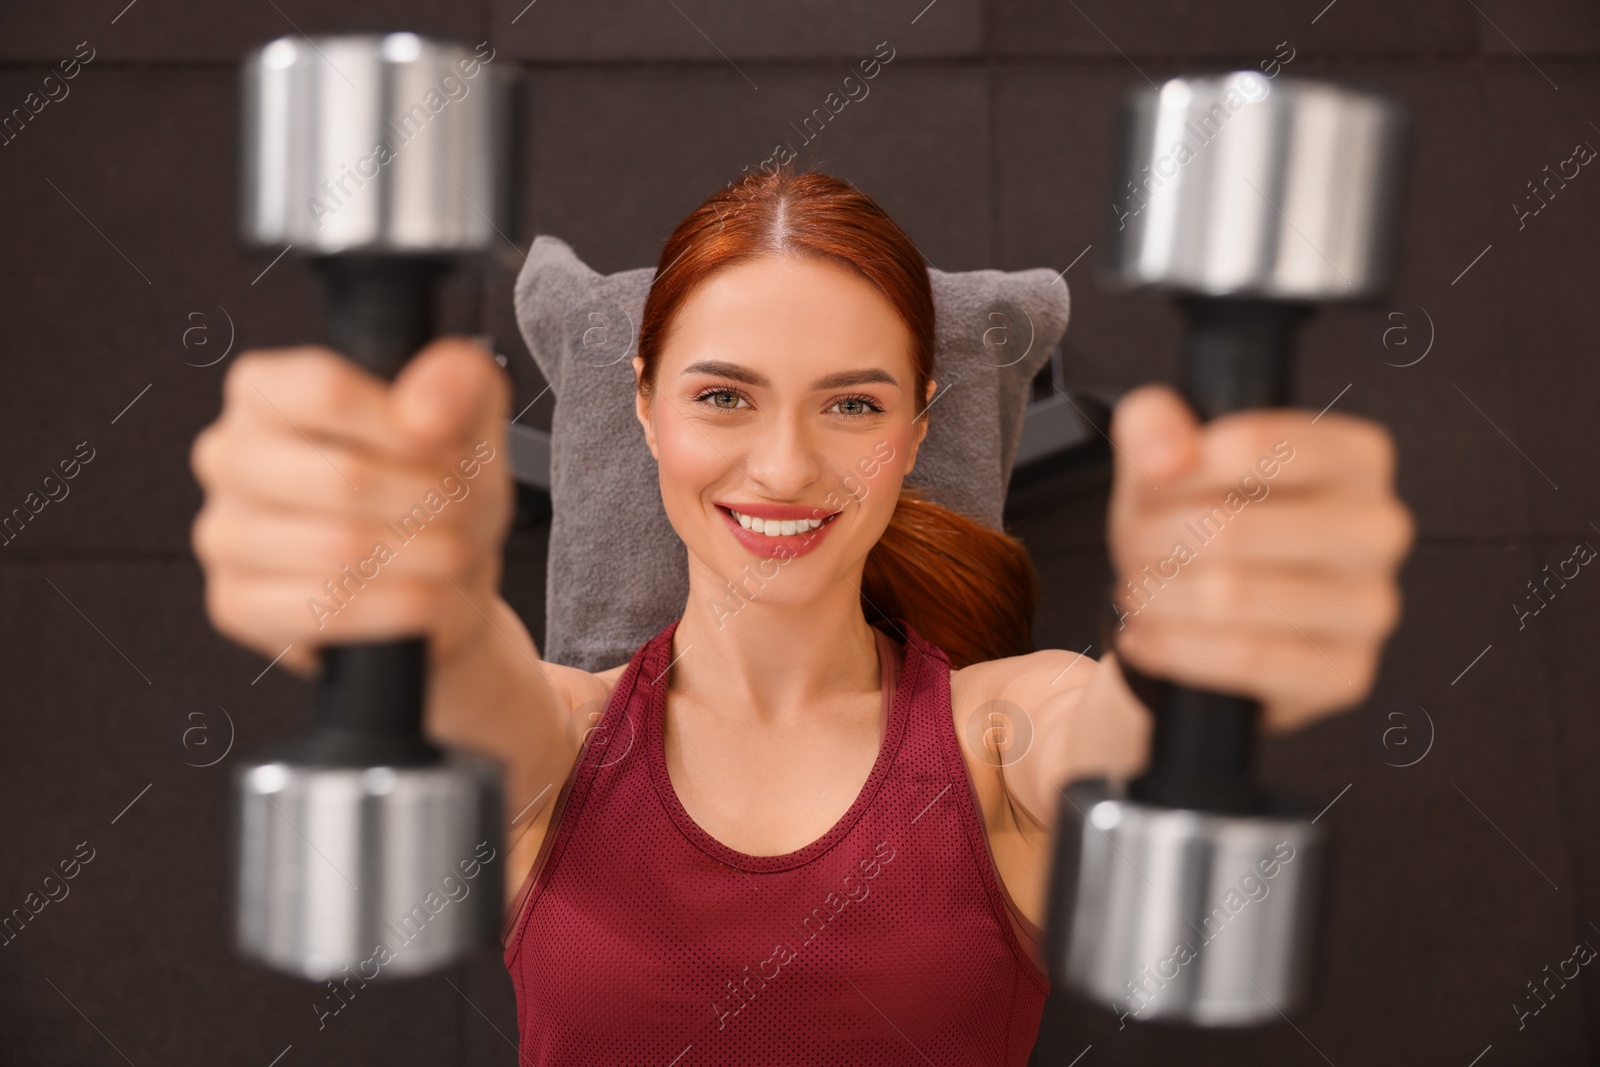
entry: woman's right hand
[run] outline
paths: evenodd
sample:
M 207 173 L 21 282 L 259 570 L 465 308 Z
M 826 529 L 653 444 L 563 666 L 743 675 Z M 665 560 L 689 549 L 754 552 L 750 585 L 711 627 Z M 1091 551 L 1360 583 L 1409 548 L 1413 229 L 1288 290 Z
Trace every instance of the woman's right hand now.
M 205 574 L 207 615 L 222 634 L 307 679 L 317 674 L 320 645 L 428 634 L 431 664 L 442 664 L 488 627 L 500 584 L 501 550 L 512 512 L 513 486 L 505 437 L 510 401 L 509 382 L 487 351 L 461 338 L 440 338 L 406 364 L 392 386 L 321 345 L 240 353 L 225 378 L 223 411 L 196 437 L 190 466 L 205 495 L 193 526 L 191 544 Z

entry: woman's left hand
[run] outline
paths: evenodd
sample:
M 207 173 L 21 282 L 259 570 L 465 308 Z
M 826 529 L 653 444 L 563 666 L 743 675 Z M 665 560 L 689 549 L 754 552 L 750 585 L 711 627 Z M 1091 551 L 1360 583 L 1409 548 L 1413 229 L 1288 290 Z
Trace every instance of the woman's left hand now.
M 1245 694 L 1262 700 L 1267 730 L 1293 730 L 1361 702 L 1373 685 L 1383 646 L 1400 619 L 1399 568 L 1414 540 L 1412 514 L 1393 493 L 1394 445 L 1386 428 L 1369 420 L 1330 412 L 1278 409 L 1233 412 L 1202 425 L 1174 390 L 1159 385 L 1136 388 L 1118 402 L 1113 417 L 1114 471 L 1107 532 L 1116 578 L 1116 655 L 1149 674 L 1200 688 Z

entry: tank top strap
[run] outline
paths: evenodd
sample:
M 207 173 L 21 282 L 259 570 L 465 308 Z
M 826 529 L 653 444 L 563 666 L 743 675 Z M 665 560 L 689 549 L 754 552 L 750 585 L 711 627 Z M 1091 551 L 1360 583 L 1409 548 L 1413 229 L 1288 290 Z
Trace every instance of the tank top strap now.
M 882 627 L 874 627 L 875 637 L 880 665 L 880 677 L 882 724 L 886 730 L 889 717 L 892 698 L 901 673 L 903 669 L 903 654 L 900 644 L 890 637 Z
M 674 620 L 637 649 L 619 677 L 599 718 L 588 726 L 556 800 L 541 847 L 530 870 L 503 920 L 500 939 L 506 964 L 512 966 L 521 947 L 522 933 L 532 909 L 532 903 L 546 882 L 545 872 L 553 870 L 576 828 L 577 817 L 567 817 L 568 809 L 581 813 L 598 772 L 621 765 L 631 754 L 637 757 L 641 732 L 635 692 L 655 684 L 666 685 L 667 654 L 681 617 Z
M 915 657 L 924 663 L 920 673 L 929 680 L 932 696 L 913 698 L 934 708 L 937 713 L 916 718 L 914 729 L 926 732 L 926 736 L 939 755 L 947 779 L 953 786 L 950 793 L 959 811 L 959 820 L 996 920 L 1027 979 L 1042 992 L 1048 990 L 1049 982 L 1043 930 L 1026 917 L 1001 879 L 984 822 L 983 811 L 955 725 L 955 712 L 950 682 L 952 665 L 943 649 L 922 637 L 906 619 L 896 617 L 883 625 L 904 635 L 903 662 Z

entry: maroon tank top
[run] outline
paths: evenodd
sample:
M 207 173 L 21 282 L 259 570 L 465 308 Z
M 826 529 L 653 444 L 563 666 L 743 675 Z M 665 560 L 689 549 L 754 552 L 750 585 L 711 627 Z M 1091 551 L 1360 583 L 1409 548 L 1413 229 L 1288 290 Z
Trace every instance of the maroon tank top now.
M 782 855 L 752 856 L 723 845 L 693 822 L 674 792 L 663 755 L 663 719 L 675 621 L 635 652 L 598 722 L 585 739 L 558 798 L 547 835 L 505 930 L 505 961 L 516 991 L 523 1064 L 568 1067 L 755 1065 L 1026 1065 L 1050 985 L 1040 962 L 1039 930 L 1018 911 L 998 876 L 953 723 L 948 656 L 900 618 L 876 625 L 887 721 L 877 760 L 857 798 L 835 825 L 811 844 Z

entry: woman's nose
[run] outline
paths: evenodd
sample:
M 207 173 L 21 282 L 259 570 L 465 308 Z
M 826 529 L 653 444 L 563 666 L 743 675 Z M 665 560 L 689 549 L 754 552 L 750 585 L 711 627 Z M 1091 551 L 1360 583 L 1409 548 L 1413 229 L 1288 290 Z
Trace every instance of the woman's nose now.
M 818 431 L 807 424 L 803 415 L 797 412 L 779 412 L 750 428 L 745 454 L 746 463 L 745 474 L 773 499 L 789 499 L 800 495 L 819 478 L 824 467 Z

